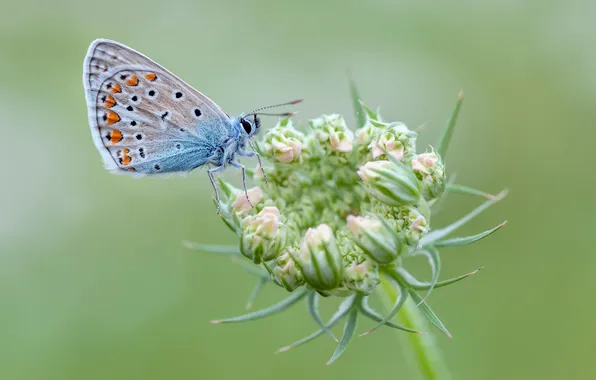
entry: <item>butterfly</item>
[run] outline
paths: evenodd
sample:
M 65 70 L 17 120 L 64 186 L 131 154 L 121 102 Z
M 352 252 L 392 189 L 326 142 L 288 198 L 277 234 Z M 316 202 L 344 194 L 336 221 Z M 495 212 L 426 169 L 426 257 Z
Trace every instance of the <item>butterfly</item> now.
M 245 150 L 252 139 L 259 131 L 261 122 L 257 115 L 291 116 L 292 113 L 271 114 L 259 112 L 267 108 L 296 104 L 301 100 L 260 108 L 247 114 L 231 117 L 209 98 L 186 83 L 175 75 L 144 55 L 120 43 L 104 39 L 98 39 L 92 42 L 84 59 L 83 74 L 83 83 L 88 111 L 88 119 L 93 139 L 107 170 L 114 173 L 126 173 L 138 176 L 172 173 L 185 173 L 206 165 L 210 167 L 207 172 L 215 193 L 219 213 L 221 199 L 213 175 L 230 165 L 241 170 L 245 194 L 249 203 L 246 187 L 246 174 L 244 166 L 236 160 L 237 156 L 256 157 L 262 171 L 261 159 L 257 152 Z

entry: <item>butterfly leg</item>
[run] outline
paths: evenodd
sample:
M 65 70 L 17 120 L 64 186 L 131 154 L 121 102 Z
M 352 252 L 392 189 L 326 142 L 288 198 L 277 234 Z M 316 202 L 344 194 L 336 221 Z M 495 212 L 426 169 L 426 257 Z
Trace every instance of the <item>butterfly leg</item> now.
M 220 212 L 220 198 L 217 186 L 214 179 L 213 174 L 221 171 L 224 169 L 224 165 L 223 165 L 216 167 L 212 168 L 207 171 L 210 181 L 215 192 L 217 204 L 217 213 L 219 216 Z
M 259 167 L 263 175 L 264 181 L 266 184 L 268 183 L 266 174 L 262 165 L 262 163 L 260 155 L 256 152 L 249 152 L 241 149 L 237 151 L 237 155 L 248 157 L 256 157 L 259 165 Z
M 246 184 L 246 174 L 245 167 L 241 164 L 240 163 L 235 161 L 231 161 L 230 164 L 235 167 L 241 170 L 242 174 L 242 179 L 245 195 L 248 202 L 252 209 L 253 206 L 254 207 L 248 195 Z

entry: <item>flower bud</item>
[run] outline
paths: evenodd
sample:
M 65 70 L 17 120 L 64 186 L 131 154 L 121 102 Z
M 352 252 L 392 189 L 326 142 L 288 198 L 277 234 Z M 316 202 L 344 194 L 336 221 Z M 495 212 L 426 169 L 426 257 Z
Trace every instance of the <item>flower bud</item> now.
M 240 244 L 240 249 L 243 255 L 257 263 L 274 259 L 285 242 L 286 231 L 282 226 L 280 222 L 280 213 L 277 207 L 268 206 L 263 208 L 263 210 L 256 215 L 247 216 L 242 222 L 242 234 Z
M 288 199 L 296 199 L 287 206 L 288 223 L 293 223 L 298 229 L 302 230 L 316 223 L 316 215 L 318 214 L 318 210 L 312 199 L 306 196 L 302 196 L 299 198 L 292 196 L 293 197 Z
M 403 221 L 404 229 L 403 229 L 405 241 L 410 247 L 417 247 L 420 240 L 429 230 L 429 224 L 427 219 L 421 211 L 413 207 L 403 207 L 400 212 L 401 217 Z
M 265 155 L 283 163 L 290 163 L 298 160 L 302 152 L 302 140 L 304 139 L 304 135 L 293 128 L 289 123 L 285 126 L 276 126 L 265 134 L 264 138 L 263 151 Z
M 264 264 L 269 272 L 270 272 L 272 280 L 278 285 L 284 287 L 287 291 L 292 291 L 304 284 L 304 279 L 301 272 L 296 265 L 292 258 L 292 254 L 297 254 L 297 248 L 291 247 L 283 249 L 280 255 L 273 261 Z
M 330 115 L 323 115 L 322 117 L 308 121 L 315 133 L 316 138 L 323 146 L 323 148 L 331 152 L 339 152 L 344 153 L 351 152 L 353 148 L 353 133 L 348 129 L 344 119 L 339 115 L 334 114 Z
M 403 238 L 383 219 L 375 219 L 367 217 L 349 215 L 347 218 L 347 226 L 354 235 L 354 240 L 367 256 L 376 262 L 385 265 L 394 261 L 398 256 L 407 251 L 407 245 L 403 242 Z
M 412 156 L 415 152 L 415 145 L 417 134 L 414 132 L 409 130 L 405 124 L 397 122 L 388 125 L 386 129 L 379 133 L 376 137 L 369 145 L 369 149 L 371 150 L 373 159 L 387 159 L 387 154 L 391 155 L 397 160 L 403 160 Z
M 337 152 L 352 152 L 352 143 L 350 135 L 343 133 L 338 133 L 334 131 L 330 133 L 329 143 L 332 151 Z
M 412 162 L 412 168 L 415 174 L 422 184 L 422 192 L 425 199 L 429 200 L 434 199 L 441 195 L 445 189 L 445 180 L 446 178 L 443 164 L 439 155 L 434 150 L 430 153 L 418 154 Z
M 293 256 L 294 260 L 300 269 L 306 282 L 314 288 L 322 291 L 336 288 L 340 282 L 342 273 L 341 256 L 333 232 L 329 226 L 324 223 L 315 228 L 309 228 L 302 240 L 299 254 Z
M 344 265 L 343 283 L 345 287 L 356 292 L 367 295 L 372 293 L 376 287 L 380 282 L 380 278 L 377 264 L 373 261 L 359 255 L 354 252 L 343 257 Z
M 368 145 L 370 142 L 372 138 L 372 129 L 369 124 L 368 124 L 363 127 L 357 130 L 355 134 L 355 138 L 356 142 L 360 145 Z
M 232 208 L 236 215 L 241 215 L 246 213 L 252 209 L 251 204 L 256 207 L 256 206 L 263 198 L 263 194 L 262 190 L 258 187 L 253 187 L 247 191 L 248 195 L 248 200 L 245 193 L 241 192 L 237 192 L 236 199 L 232 205 Z M 248 202 L 250 198 L 250 203 Z
M 382 202 L 390 206 L 414 205 L 420 200 L 421 194 L 421 186 L 419 181 L 411 170 L 397 160 L 390 161 L 376 161 L 368 162 L 358 170 L 358 174 L 367 187 L 370 194 Z

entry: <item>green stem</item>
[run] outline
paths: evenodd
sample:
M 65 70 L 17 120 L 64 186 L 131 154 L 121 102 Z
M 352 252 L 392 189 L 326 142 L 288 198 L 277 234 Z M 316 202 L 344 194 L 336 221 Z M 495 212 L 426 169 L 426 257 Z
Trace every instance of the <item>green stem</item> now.
M 414 330 L 426 332 L 423 334 L 400 334 L 400 341 L 404 344 L 406 353 L 413 358 L 407 362 L 417 362 L 417 369 L 420 373 L 420 378 L 429 379 L 441 379 L 439 380 L 451 379 L 451 376 L 445 364 L 441 354 L 430 332 L 430 327 L 424 316 L 418 309 L 414 301 L 409 297 L 395 317 L 396 322 Z M 386 308 L 390 310 L 398 295 L 396 288 L 388 278 L 383 276 L 379 292 Z

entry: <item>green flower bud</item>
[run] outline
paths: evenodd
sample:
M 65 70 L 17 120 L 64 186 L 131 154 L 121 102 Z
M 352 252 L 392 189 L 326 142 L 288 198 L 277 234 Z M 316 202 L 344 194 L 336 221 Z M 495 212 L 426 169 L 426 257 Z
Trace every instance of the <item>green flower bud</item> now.
M 367 189 L 371 195 L 387 205 L 392 206 L 412 205 L 419 202 L 421 195 L 421 184 L 412 171 L 402 163 L 396 160 L 388 161 L 376 161 L 368 162 L 358 170 L 358 174 L 362 180 L 367 185 Z
M 358 253 L 353 252 L 343 257 L 344 266 L 343 277 L 343 284 L 346 288 L 361 294 L 371 294 L 380 282 L 380 278 L 377 264 Z
M 257 263 L 271 260 L 277 257 L 280 249 L 284 245 L 286 235 L 285 226 L 281 225 L 280 220 L 280 213 L 278 207 L 265 207 L 256 215 L 250 215 L 243 219 L 242 224 L 242 234 L 240 242 L 240 250 L 243 255 Z
M 326 151 L 333 152 L 339 152 L 344 153 L 351 152 L 353 148 L 353 134 L 348 128 L 342 116 L 335 114 L 330 115 L 323 115 L 322 117 L 308 121 L 314 132 L 316 139 L 323 147 Z
M 303 196 L 298 198 L 296 197 L 289 199 L 296 199 L 296 201 L 289 204 L 287 208 L 288 223 L 292 223 L 301 230 L 305 229 L 309 226 L 316 224 L 315 218 L 318 213 L 318 209 L 313 201 L 310 197 Z
M 376 219 L 368 217 L 349 215 L 347 218 L 347 226 L 354 235 L 354 240 L 367 256 L 376 262 L 385 265 L 393 262 L 402 254 L 407 252 L 408 248 L 402 238 L 389 223 L 382 219 Z
M 382 129 L 378 127 L 368 121 L 363 127 L 358 129 L 355 134 L 355 140 L 359 147 L 360 148 L 365 148 L 367 151 L 369 145 L 372 141 L 374 137 L 378 135 Z
M 278 285 L 284 287 L 287 291 L 292 291 L 304 284 L 304 279 L 301 272 L 296 265 L 291 255 L 296 255 L 298 250 L 294 247 L 293 247 L 283 249 L 280 255 L 273 261 L 265 263 L 265 266 L 270 273 L 273 281 Z
M 292 256 L 302 273 L 306 282 L 314 288 L 322 291 L 336 288 L 340 284 L 342 273 L 342 269 L 341 256 L 332 230 L 327 224 L 322 224 L 317 227 L 308 229 L 301 243 L 301 248 L 299 254 Z
M 419 241 L 429 230 L 429 224 L 426 218 L 422 212 L 416 208 L 412 207 L 403 207 L 400 211 L 400 216 L 403 221 L 404 229 L 403 229 L 405 241 L 410 247 L 417 247 Z
M 265 155 L 283 163 L 289 163 L 298 161 L 302 151 L 302 140 L 304 139 L 304 135 L 292 127 L 289 121 L 286 126 L 277 126 L 267 132 L 264 137 L 263 147 L 263 151 Z
M 437 152 L 433 149 L 431 153 L 418 154 L 412 162 L 412 168 L 415 174 L 422 184 L 422 192 L 425 199 L 428 200 L 434 199 L 441 195 L 444 192 L 446 183 L 446 177 L 442 161 Z
M 402 123 L 396 122 L 390 124 L 387 128 L 383 130 L 374 137 L 372 141 L 368 146 L 372 154 L 372 159 L 387 159 L 387 153 L 397 160 L 404 161 L 409 161 L 415 153 L 415 146 L 417 135 L 418 134 L 408 129 L 406 125 Z

